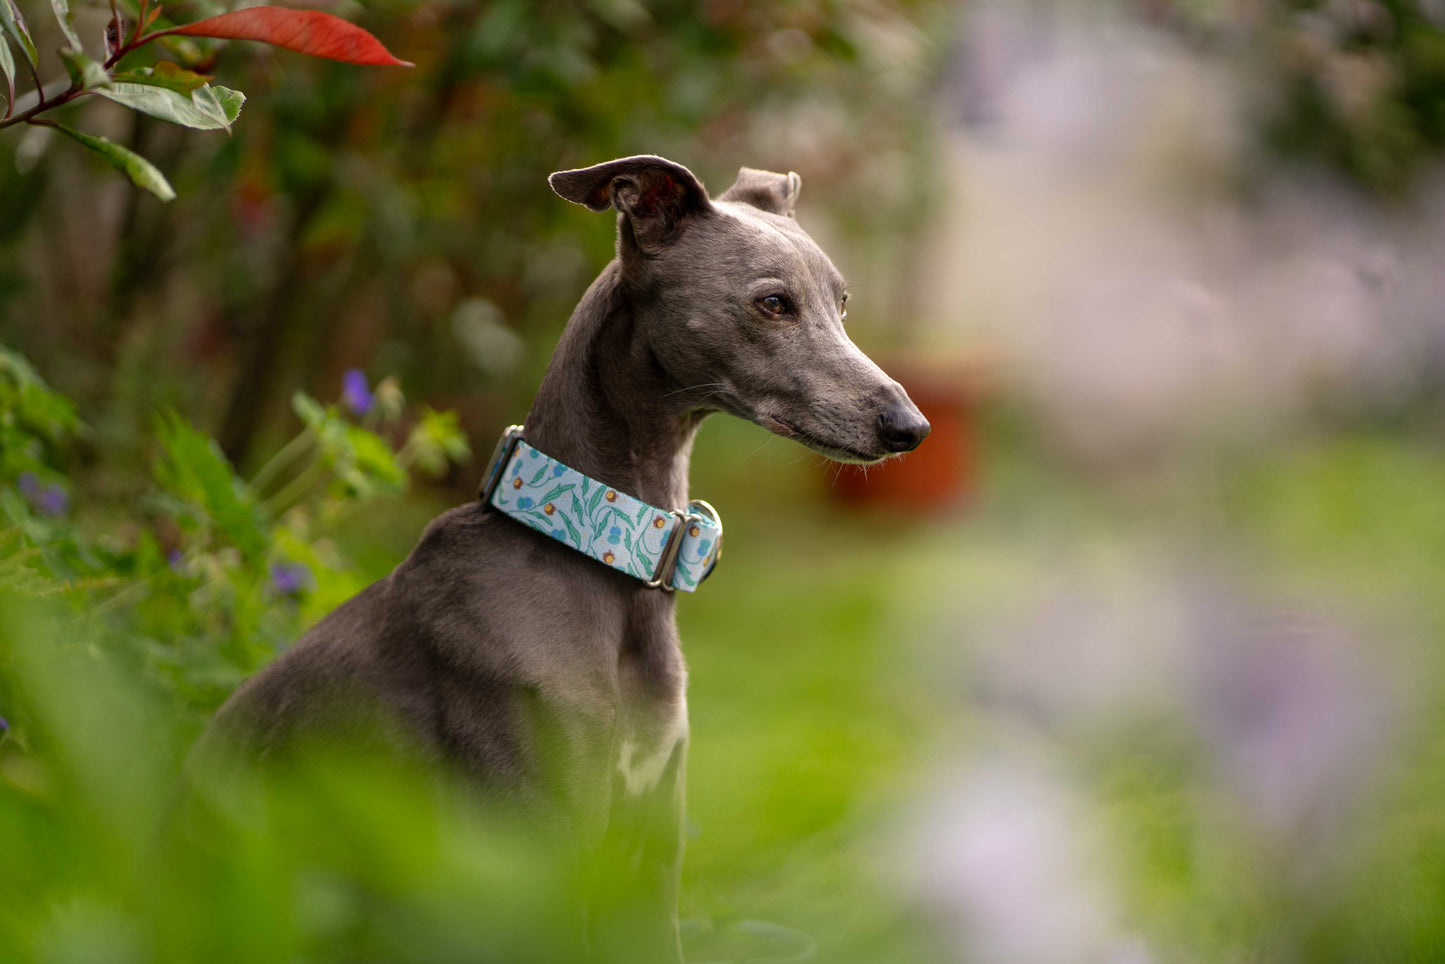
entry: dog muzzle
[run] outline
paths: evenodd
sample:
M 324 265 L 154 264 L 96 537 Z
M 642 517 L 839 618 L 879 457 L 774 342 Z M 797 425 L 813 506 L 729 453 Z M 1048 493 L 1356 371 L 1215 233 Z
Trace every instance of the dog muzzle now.
M 694 499 L 685 510 L 658 508 L 606 485 L 538 451 L 523 440 L 523 426 L 513 425 L 502 436 L 484 475 L 479 499 L 516 520 L 609 567 L 635 577 L 653 589 L 695 591 L 720 560 L 723 530 L 719 514 L 706 502 Z

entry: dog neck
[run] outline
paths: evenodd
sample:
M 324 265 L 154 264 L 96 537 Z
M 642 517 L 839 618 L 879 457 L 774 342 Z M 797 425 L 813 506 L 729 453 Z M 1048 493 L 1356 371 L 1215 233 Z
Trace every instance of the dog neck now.
M 668 375 L 644 339 L 636 308 L 626 294 L 619 262 L 614 260 L 596 279 L 577 306 L 555 350 L 525 423 L 527 441 L 540 451 L 585 474 L 662 509 L 686 506 L 690 450 L 697 430 L 706 413 L 689 408 L 673 379 Z

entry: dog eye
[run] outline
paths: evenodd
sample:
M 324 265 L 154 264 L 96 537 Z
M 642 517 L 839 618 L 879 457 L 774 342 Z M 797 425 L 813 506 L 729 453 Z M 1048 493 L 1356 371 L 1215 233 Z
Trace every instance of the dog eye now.
M 758 304 L 763 310 L 771 314 L 780 315 L 787 311 L 789 307 L 787 300 L 783 297 L 779 295 L 770 295 L 759 299 Z

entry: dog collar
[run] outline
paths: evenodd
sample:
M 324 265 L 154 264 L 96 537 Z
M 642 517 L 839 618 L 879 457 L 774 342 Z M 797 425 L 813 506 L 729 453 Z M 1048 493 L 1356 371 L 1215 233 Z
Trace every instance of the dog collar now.
M 483 477 L 480 500 L 516 520 L 608 566 L 637 578 L 653 589 L 693 591 L 710 574 L 720 557 L 723 530 L 719 514 L 707 503 L 696 499 L 684 510 L 659 509 L 588 476 L 538 451 L 523 440 L 523 426 L 513 425 L 503 434 Z

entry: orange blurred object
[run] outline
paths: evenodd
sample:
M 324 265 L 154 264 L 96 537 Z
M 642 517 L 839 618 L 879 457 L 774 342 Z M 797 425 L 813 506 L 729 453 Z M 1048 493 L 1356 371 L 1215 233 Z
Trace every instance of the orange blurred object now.
M 987 365 L 981 353 L 945 355 L 925 354 L 896 355 L 878 359 L 882 368 L 903 385 L 931 425 L 930 434 L 918 449 L 901 458 L 872 466 L 848 465 L 827 468 L 829 489 L 832 499 L 846 505 L 887 506 L 920 513 L 966 505 L 977 490 L 979 471 L 977 406 L 986 384 Z

